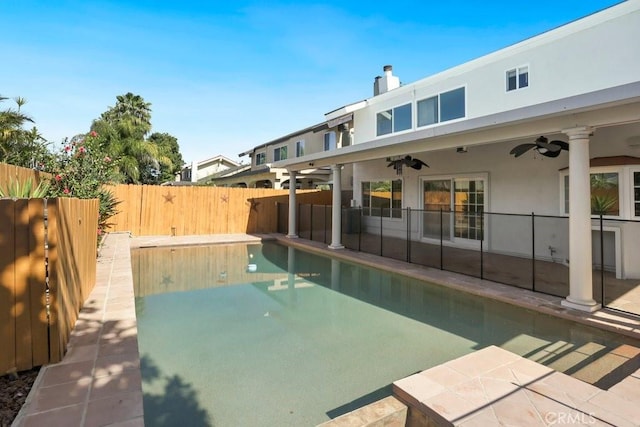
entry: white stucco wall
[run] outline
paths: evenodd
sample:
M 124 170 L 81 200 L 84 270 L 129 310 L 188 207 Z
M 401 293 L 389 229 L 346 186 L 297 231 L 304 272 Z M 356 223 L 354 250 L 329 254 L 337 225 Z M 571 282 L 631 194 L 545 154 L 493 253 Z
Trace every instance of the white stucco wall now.
M 408 133 L 416 129 L 416 101 L 463 86 L 466 88 L 466 118 L 461 120 L 475 118 L 613 87 L 637 81 L 640 74 L 640 59 L 637 44 L 631 40 L 640 40 L 640 2 L 625 3 L 543 34 L 470 62 L 367 100 L 367 106 L 353 113 L 355 122 L 354 144 L 361 143 L 376 139 L 376 113 L 411 102 L 413 106 L 413 129 L 403 132 Z M 506 71 L 521 66 L 529 66 L 529 87 L 506 92 Z
M 485 249 L 495 252 L 514 255 L 530 255 L 532 246 L 531 237 L 531 218 L 527 216 L 517 217 L 498 214 L 511 214 L 563 216 L 562 170 L 568 166 L 568 153 L 564 152 L 557 158 L 548 158 L 529 152 L 517 159 L 508 154 L 511 149 L 525 140 L 471 147 L 464 154 L 451 150 L 417 153 L 407 153 L 426 162 L 430 167 L 418 171 L 404 166 L 401 177 L 382 159 L 354 164 L 354 198 L 359 206 L 362 202 L 361 181 L 391 180 L 401 178 L 403 183 L 403 208 L 422 209 L 422 180 L 426 178 L 468 175 L 486 176 L 488 184 L 486 195 L 485 211 L 495 213 L 487 218 Z M 535 217 L 535 246 L 537 258 L 565 262 L 569 259 L 568 217 L 559 218 Z M 640 135 L 640 123 L 597 129 L 590 142 L 591 157 L 626 156 L 640 157 L 640 147 L 629 146 L 628 142 L 631 137 Z M 622 227 L 621 249 L 625 254 L 622 260 L 625 276 L 640 277 L 640 264 L 637 260 L 637 255 L 640 251 L 640 223 L 623 225 L 618 222 L 617 227 Z M 404 217 L 400 219 L 384 219 L 383 234 L 405 238 L 407 223 Z M 631 174 L 625 172 L 629 166 L 620 167 L 621 190 L 626 194 L 627 202 L 622 203 L 624 209 L 632 209 L 628 201 L 631 197 Z M 366 218 L 364 224 L 369 226 L 372 233 L 379 233 L 380 217 Z M 415 215 L 412 220 L 412 238 L 420 239 L 420 229 Z M 550 139 L 568 139 L 563 135 L 549 135 Z

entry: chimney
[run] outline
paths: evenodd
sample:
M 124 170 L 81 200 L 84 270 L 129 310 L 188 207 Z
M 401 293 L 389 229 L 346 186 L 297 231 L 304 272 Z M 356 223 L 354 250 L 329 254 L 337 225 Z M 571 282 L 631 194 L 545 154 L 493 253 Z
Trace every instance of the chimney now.
M 400 83 L 399 78 L 393 75 L 391 65 L 386 65 L 383 67 L 384 75 L 382 76 L 376 76 L 374 83 L 374 96 L 381 94 L 400 87 Z

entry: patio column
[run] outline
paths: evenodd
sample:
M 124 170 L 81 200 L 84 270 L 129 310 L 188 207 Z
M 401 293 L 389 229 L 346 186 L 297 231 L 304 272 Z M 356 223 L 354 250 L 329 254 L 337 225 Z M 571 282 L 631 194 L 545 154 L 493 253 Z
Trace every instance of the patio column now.
M 569 273 L 570 294 L 562 302 L 563 306 L 580 310 L 592 312 L 602 307 L 593 299 L 592 262 L 591 196 L 589 146 L 589 138 L 593 130 L 589 127 L 583 126 L 562 131 L 569 136 Z
M 333 187 L 332 190 L 332 238 L 331 243 L 329 246 L 330 249 L 341 249 L 345 247 L 341 243 L 341 171 L 342 165 L 335 164 L 331 166 Z
M 296 195 L 296 171 L 290 170 L 289 173 L 289 214 L 288 231 L 287 238 L 297 238 L 296 229 L 296 218 L 297 214 Z

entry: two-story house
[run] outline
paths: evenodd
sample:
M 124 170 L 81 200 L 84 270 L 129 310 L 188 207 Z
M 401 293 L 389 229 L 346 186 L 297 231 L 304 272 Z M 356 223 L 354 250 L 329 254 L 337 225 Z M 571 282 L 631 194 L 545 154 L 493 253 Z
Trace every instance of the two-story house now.
M 327 123 L 349 121 L 349 143 L 332 149 L 283 158 L 267 151 L 253 150 L 255 164 L 259 156 L 271 156 L 271 167 L 288 171 L 289 176 L 303 176 L 309 167 L 332 169 L 333 183 L 340 183 L 343 166 L 353 166 L 353 204 L 362 207 L 365 219 L 380 228 L 380 219 L 385 233 L 407 234 L 407 207 L 422 212 L 420 220 L 411 222 L 412 238 L 427 242 L 441 240 L 451 247 L 476 248 L 517 255 L 524 242 L 515 237 L 522 222 L 497 219 L 489 213 L 550 215 L 567 218 L 568 226 L 537 233 L 536 249 L 569 266 L 570 292 L 563 305 L 587 311 L 599 308 L 592 295 L 592 234 L 601 213 L 614 250 L 607 254 L 617 276 L 640 278 L 640 228 L 632 220 L 640 220 L 640 47 L 640 1 L 627 1 L 513 45 L 410 84 L 401 85 L 389 65 L 374 83 L 374 96 L 326 113 Z M 331 249 L 342 248 L 339 203 L 334 203 Z M 295 237 L 295 189 L 290 189 L 289 236 Z M 332 189 L 340 193 L 339 184 Z

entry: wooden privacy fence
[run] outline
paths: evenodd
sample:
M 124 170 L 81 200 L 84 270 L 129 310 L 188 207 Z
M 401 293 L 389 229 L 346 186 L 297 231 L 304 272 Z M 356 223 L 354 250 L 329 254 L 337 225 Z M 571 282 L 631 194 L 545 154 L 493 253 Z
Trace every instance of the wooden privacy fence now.
M 31 178 L 34 187 L 46 178 L 50 177 L 50 174 L 27 168 L 1 163 L 0 164 L 0 187 L 7 189 L 10 183 L 18 181 L 23 184 Z
M 0 199 L 0 375 L 15 370 L 20 371 L 45 364 L 59 362 L 64 354 L 70 333 L 84 301 L 95 284 L 96 264 L 98 199 L 84 200 L 68 198 L 54 199 Z
M 111 225 L 108 231 L 129 231 L 135 235 L 187 235 L 241 233 L 268 233 L 277 231 L 277 213 L 276 202 L 288 203 L 289 190 L 231 188 L 225 187 L 121 185 L 107 187 L 121 203 L 117 207 L 119 213 L 110 219 Z M 303 204 L 331 204 L 331 191 L 307 190 L 296 190 L 296 202 Z

